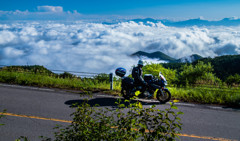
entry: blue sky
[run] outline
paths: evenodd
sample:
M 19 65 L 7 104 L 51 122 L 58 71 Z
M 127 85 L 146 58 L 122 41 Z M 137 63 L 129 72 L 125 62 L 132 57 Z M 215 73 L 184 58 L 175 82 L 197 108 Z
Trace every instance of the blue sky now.
M 161 18 L 174 18 L 178 19 L 185 18 L 196 18 L 202 16 L 207 19 L 220 19 L 226 17 L 234 17 L 232 16 L 240 17 L 240 0 L 0 0 L 0 11 L 14 11 L 18 10 L 23 11 L 27 10 L 30 12 L 39 12 L 38 6 L 59 6 L 63 8 L 63 11 L 69 11 L 73 12 L 75 10 L 79 13 L 85 15 L 109 15 L 132 16 L 139 16 Z

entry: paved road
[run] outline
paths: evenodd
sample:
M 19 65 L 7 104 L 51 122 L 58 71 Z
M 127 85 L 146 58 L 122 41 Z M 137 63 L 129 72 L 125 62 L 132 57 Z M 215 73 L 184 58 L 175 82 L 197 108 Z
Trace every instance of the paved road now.
M 68 125 L 71 120 L 70 114 L 75 110 L 69 107 L 72 103 L 81 102 L 83 98 L 76 94 L 68 92 L 51 89 L 43 89 L 28 87 L 15 86 L 0 84 L 0 113 L 3 109 L 7 109 L 7 116 L 0 120 L 0 123 L 4 123 L 6 125 L 0 127 L 0 141 L 13 141 L 21 136 L 28 136 L 31 141 L 40 140 L 37 136 L 42 136 L 53 137 L 54 130 L 53 129 L 57 124 L 64 125 Z M 240 140 L 240 109 L 235 109 L 202 105 L 189 104 L 185 103 L 178 103 L 179 110 L 185 113 L 185 114 L 181 116 L 183 127 L 180 138 L 185 141 L 220 140 Z M 117 98 L 105 95 L 96 94 L 90 101 L 91 104 L 97 103 L 101 106 L 114 106 L 115 99 Z M 168 104 L 161 105 L 154 101 L 145 101 L 143 103 L 144 107 L 148 107 L 153 104 L 157 104 L 157 108 L 162 109 L 169 107 Z

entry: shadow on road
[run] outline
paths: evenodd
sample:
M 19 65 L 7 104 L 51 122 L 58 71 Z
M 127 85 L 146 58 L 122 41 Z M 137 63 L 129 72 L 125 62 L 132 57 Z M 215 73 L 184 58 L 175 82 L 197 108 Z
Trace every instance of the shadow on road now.
M 236 106 L 225 106 L 221 108 L 228 110 L 229 109 L 235 111 L 240 111 L 240 107 Z
M 88 104 L 90 104 L 90 106 L 95 106 L 97 103 L 100 107 L 103 106 L 110 106 L 115 107 L 117 106 L 116 101 L 117 103 L 117 98 L 93 98 L 95 99 L 90 99 L 88 100 Z M 69 100 L 65 102 L 65 104 L 70 106 L 73 107 L 75 106 L 72 104 L 74 104 L 78 105 L 83 103 L 86 100 L 80 99 L 78 100 Z M 154 104 L 157 105 L 161 103 L 157 102 L 144 102 L 140 100 L 143 106 L 144 105 L 152 105 Z M 126 106 L 130 103 L 124 102 L 124 101 L 122 98 L 121 104 L 125 104 Z M 132 100 L 131 103 L 133 103 L 137 102 L 137 100 Z

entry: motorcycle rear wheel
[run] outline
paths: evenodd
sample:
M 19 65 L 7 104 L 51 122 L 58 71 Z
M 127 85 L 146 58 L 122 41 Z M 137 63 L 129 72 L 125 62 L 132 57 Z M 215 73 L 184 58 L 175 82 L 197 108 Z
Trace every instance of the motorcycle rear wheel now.
M 166 89 L 162 90 L 159 89 L 157 93 L 157 99 L 161 102 L 159 103 L 163 103 L 163 104 L 167 102 L 171 99 L 171 95 L 170 91 Z
M 124 99 L 125 99 L 129 100 L 130 98 L 130 90 L 122 89 L 121 92 L 122 95 Z

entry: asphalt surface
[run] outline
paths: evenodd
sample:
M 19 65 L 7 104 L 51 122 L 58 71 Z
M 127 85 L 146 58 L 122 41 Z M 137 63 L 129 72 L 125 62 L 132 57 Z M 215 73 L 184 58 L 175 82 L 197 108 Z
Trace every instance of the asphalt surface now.
M 65 126 L 70 124 L 71 118 L 70 114 L 74 112 L 74 108 L 70 108 L 72 103 L 83 102 L 84 97 L 80 97 L 79 94 L 53 89 L 48 89 L 29 87 L 25 87 L 12 85 L 0 84 L 0 112 L 7 108 L 6 116 L 0 120 L 0 123 L 6 124 L 4 126 L 0 126 L 0 141 L 13 141 L 21 136 L 27 136 L 32 141 L 42 140 L 38 137 L 41 136 L 49 137 L 53 138 L 56 125 L 61 125 Z M 226 107 L 204 105 L 200 105 L 185 103 L 176 103 L 180 111 L 185 112 L 180 117 L 183 124 L 181 132 L 180 139 L 184 141 L 197 141 L 222 140 L 220 141 L 229 140 L 240 140 L 240 109 L 234 109 Z M 89 100 L 90 104 L 98 104 L 102 107 L 108 106 L 111 107 L 115 106 L 116 97 L 100 94 L 94 94 L 94 96 Z M 154 104 L 156 104 L 158 108 L 162 110 L 169 107 L 169 104 L 160 104 L 156 101 L 152 100 L 143 100 L 142 102 L 144 107 L 149 107 Z

